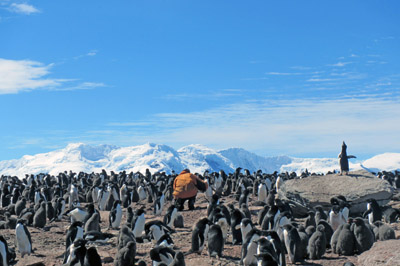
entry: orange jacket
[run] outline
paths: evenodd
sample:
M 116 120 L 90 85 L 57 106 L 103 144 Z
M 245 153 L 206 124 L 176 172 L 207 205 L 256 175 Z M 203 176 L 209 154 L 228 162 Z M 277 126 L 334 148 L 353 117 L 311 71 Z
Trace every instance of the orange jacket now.
M 199 182 L 204 182 L 199 179 L 194 175 L 189 172 L 183 171 L 175 178 L 173 186 L 173 194 L 174 198 L 189 198 L 193 197 L 197 195 L 198 190 L 196 186 L 198 181 Z

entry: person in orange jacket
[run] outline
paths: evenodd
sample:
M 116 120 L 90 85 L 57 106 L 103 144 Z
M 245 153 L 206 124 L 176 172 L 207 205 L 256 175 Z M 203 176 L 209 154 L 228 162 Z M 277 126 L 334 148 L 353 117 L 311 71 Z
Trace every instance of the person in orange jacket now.
M 184 169 L 175 179 L 173 185 L 173 195 L 175 200 L 175 204 L 179 211 L 183 211 L 185 201 L 188 200 L 188 204 L 189 210 L 194 210 L 194 205 L 196 197 L 198 190 L 204 191 L 208 188 L 208 184 L 195 175 L 190 173 L 190 169 Z

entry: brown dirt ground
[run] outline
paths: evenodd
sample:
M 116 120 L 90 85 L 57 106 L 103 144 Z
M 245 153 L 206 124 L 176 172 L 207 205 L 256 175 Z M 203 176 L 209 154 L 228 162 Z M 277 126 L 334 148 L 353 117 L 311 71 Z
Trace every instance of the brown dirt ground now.
M 69 226 L 69 222 L 65 219 L 64 220 L 47 225 L 44 230 L 31 227 L 28 228 L 31 233 L 34 250 L 34 254 L 22 258 L 17 252 L 17 266 L 24 266 L 33 265 L 40 262 L 47 266 L 58 266 L 62 265 L 65 243 L 66 232 Z M 196 205 L 197 209 L 193 211 L 184 210 L 182 214 L 184 218 L 184 228 L 178 228 L 172 236 L 177 251 L 188 252 L 191 246 L 191 233 L 192 227 L 198 219 L 206 216 L 206 212 L 207 202 L 202 193 L 198 193 Z M 185 256 L 186 265 L 206 266 L 207 265 L 239 265 L 241 245 L 232 246 L 231 237 L 229 236 L 224 248 L 223 257 L 219 259 L 209 257 L 205 248 L 201 254 L 191 254 Z M 111 238 L 107 244 L 96 245 L 98 251 L 102 259 L 104 265 L 113 265 L 113 261 L 116 256 L 117 249 L 116 246 L 118 230 L 114 230 L 108 229 L 108 212 L 104 210 L 101 214 L 102 223 L 101 224 L 102 231 L 114 234 L 116 236 Z M 345 262 L 350 261 L 357 265 L 357 256 L 339 256 L 328 251 L 321 260 L 306 260 L 302 265 L 342 266 Z M 145 260 L 150 266 L 149 250 L 153 247 L 153 243 L 137 243 L 137 254 L 136 258 Z M 9 245 L 14 248 L 15 230 L 9 230 L 5 229 L 0 231 L 7 241 Z M 151 204 L 146 204 L 146 221 L 157 219 L 162 220 L 162 217 L 153 217 Z M 261 207 L 252 206 L 252 201 L 250 201 L 249 208 L 252 213 L 253 222 L 256 222 L 257 216 L 257 212 Z M 400 232 L 400 223 L 391 224 L 396 231 L 397 238 L 399 238 Z M 232 197 L 224 198 L 226 204 L 235 200 Z M 131 207 L 138 208 L 144 205 L 133 203 Z M 400 207 L 399 202 L 390 202 L 397 207 Z M 170 203 L 167 203 L 163 213 L 164 214 Z M 123 222 L 126 220 L 124 211 Z M 288 262 L 287 265 L 293 265 Z

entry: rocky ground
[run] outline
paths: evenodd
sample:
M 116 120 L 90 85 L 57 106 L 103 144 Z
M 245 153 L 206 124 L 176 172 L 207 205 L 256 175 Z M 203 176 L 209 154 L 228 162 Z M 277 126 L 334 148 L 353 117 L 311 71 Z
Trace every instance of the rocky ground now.
M 65 243 L 66 232 L 70 222 L 66 220 L 49 224 L 43 230 L 29 227 L 32 237 L 34 250 L 34 254 L 22 258 L 17 252 L 17 261 L 16 265 L 26 266 L 31 265 L 62 265 Z M 206 212 L 207 202 L 202 193 L 199 193 L 196 205 L 196 210 L 192 211 L 184 210 L 182 214 L 184 218 L 184 228 L 178 228 L 172 236 L 175 243 L 176 249 L 185 253 L 191 248 L 191 234 L 192 226 L 201 218 L 206 216 Z M 194 265 L 198 266 L 213 265 L 239 265 L 241 246 L 233 246 L 231 242 L 231 237 L 228 237 L 223 254 L 223 258 L 210 258 L 205 248 L 201 254 L 191 254 L 185 256 L 186 265 Z M 116 246 L 118 230 L 112 230 L 108 229 L 108 212 L 105 211 L 101 213 L 102 222 L 101 225 L 103 232 L 111 233 L 116 236 L 112 238 L 105 244 L 97 245 L 97 249 L 102 259 L 104 265 L 113 265 L 113 261 L 116 256 L 117 249 Z M 366 264 L 361 264 L 357 256 L 339 256 L 328 251 L 321 260 L 306 260 L 302 265 L 342 266 L 345 262 L 350 261 L 357 265 L 368 265 Z M 137 243 L 137 258 L 145 260 L 149 266 L 150 264 L 149 251 L 152 247 L 153 243 L 145 243 L 143 244 Z M 7 240 L 9 246 L 14 247 L 15 230 L 1 230 L 0 232 Z M 152 215 L 152 208 L 151 204 L 146 204 L 146 221 L 157 219 L 162 219 L 162 217 L 156 217 Z M 257 212 L 261 207 L 252 206 L 254 201 L 250 201 L 249 206 L 253 216 L 253 222 L 256 222 Z M 396 231 L 397 238 L 400 238 L 400 223 L 396 223 L 391 225 Z M 392 250 L 394 246 L 388 243 L 386 246 L 381 243 L 380 250 Z M 230 197 L 224 199 L 226 203 L 233 202 L 234 198 Z M 400 207 L 399 202 L 390 202 L 396 207 Z M 138 204 L 132 204 L 133 207 L 138 208 L 144 205 Z M 166 210 L 170 203 L 167 203 Z M 122 220 L 125 221 L 125 215 Z

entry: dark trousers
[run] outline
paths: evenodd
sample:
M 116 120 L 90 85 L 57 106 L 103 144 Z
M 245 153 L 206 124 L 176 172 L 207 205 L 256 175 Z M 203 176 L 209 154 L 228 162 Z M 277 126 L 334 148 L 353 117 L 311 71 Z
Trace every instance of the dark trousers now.
M 181 211 L 184 209 L 184 204 L 187 199 L 188 201 L 188 206 L 189 210 L 194 210 L 194 205 L 196 197 L 197 196 L 194 196 L 190 198 L 181 198 L 175 199 L 175 204 L 178 210 Z

